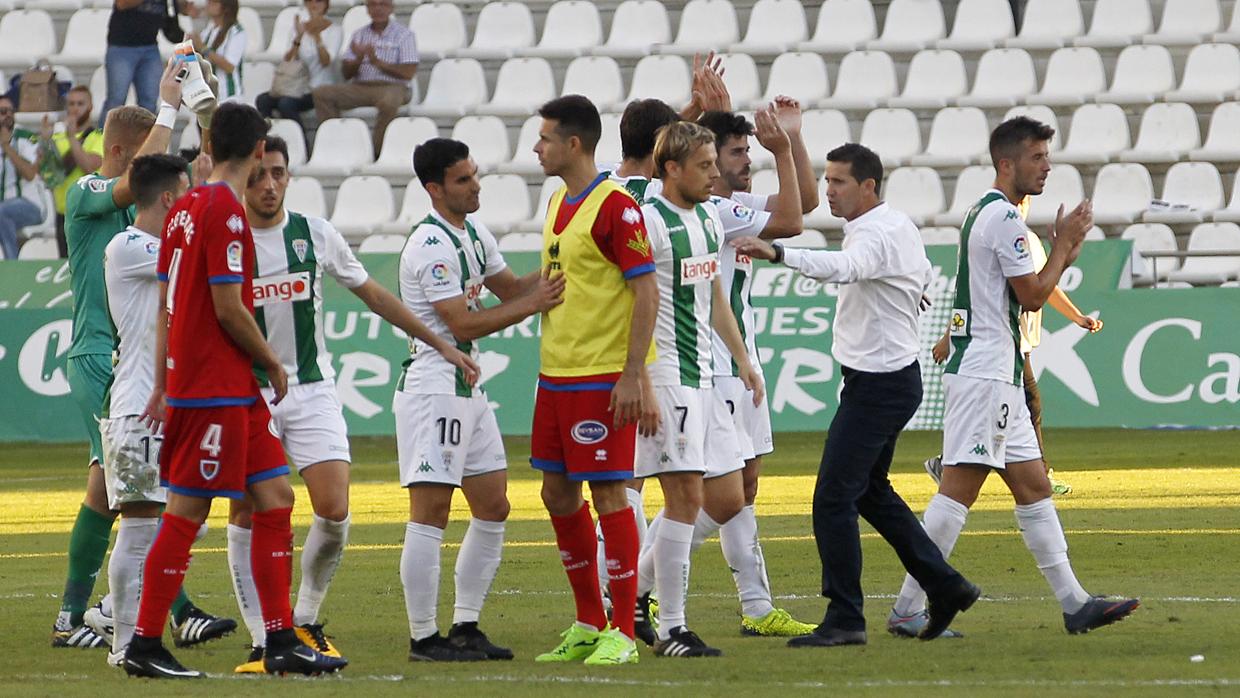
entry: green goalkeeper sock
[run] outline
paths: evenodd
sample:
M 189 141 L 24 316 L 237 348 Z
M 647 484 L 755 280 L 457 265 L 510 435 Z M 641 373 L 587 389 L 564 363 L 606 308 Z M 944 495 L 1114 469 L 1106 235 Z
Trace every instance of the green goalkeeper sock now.
M 178 625 L 183 623 L 188 612 L 193 606 L 183 587 L 182 587 L 173 603 L 171 609 L 172 615 Z
M 68 552 L 69 565 L 61 611 L 68 614 L 72 626 L 80 625 L 109 545 L 113 519 L 82 504 L 79 510 L 71 535 Z

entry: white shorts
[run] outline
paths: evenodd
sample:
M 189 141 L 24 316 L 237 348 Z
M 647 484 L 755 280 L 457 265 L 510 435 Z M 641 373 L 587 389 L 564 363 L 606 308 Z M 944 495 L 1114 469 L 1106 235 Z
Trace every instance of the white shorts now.
M 716 376 L 714 379 L 716 388 L 731 413 L 737 436 L 745 460 L 772 453 L 774 449 L 770 416 L 766 395 L 757 407 L 753 405 L 752 391 L 746 389 L 740 378 L 733 376 Z
M 400 481 L 405 487 L 421 483 L 447 484 L 459 487 L 464 478 L 507 469 L 506 456 L 497 420 L 486 396 L 462 397 L 451 395 L 414 394 L 398 391 L 392 400 L 396 426 Z
M 262 388 L 261 392 L 271 411 L 271 431 L 281 442 L 290 462 L 299 472 L 312 465 L 327 461 L 352 462 L 346 424 L 333 380 L 323 380 L 289 386 L 288 394 L 278 405 L 270 405 L 275 393 L 269 388 Z
M 708 479 L 728 474 L 744 467 L 741 448 L 736 438 L 733 423 L 725 403 L 715 390 L 675 385 L 654 387 L 660 411 L 661 425 L 657 434 L 651 437 L 638 436 L 634 473 L 636 477 L 641 478 L 676 472 L 700 472 Z
M 153 434 L 137 415 L 132 415 L 110 419 L 100 419 L 99 425 L 103 451 L 103 469 L 109 508 L 117 511 L 122 504 L 142 502 L 167 503 L 167 490 L 160 485 L 159 455 L 162 443 L 162 435 Z
M 947 465 L 966 464 L 979 464 L 998 469 L 1004 469 L 1006 464 L 1037 460 L 1042 457 L 1025 399 L 1024 387 L 1000 381 L 946 373 L 943 377 L 945 397 L 943 463 Z

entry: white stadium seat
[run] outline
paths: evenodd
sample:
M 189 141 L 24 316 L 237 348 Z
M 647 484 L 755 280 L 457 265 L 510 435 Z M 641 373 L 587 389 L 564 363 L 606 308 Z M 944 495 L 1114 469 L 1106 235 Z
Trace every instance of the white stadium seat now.
M 1231 251 L 1239 253 L 1231 256 L 1201 257 L 1191 257 L 1185 258 L 1181 268 L 1168 274 L 1168 280 L 1186 282 L 1196 285 L 1204 285 L 1217 284 L 1240 277 L 1240 227 L 1233 223 L 1204 223 L 1195 227 L 1189 237 L 1186 251 Z
M 877 25 L 873 8 L 869 0 L 824 0 L 820 6 L 813 36 L 809 41 L 798 43 L 795 47 L 797 51 L 820 53 L 844 53 L 863 47 L 866 42 L 877 37 Z
M 624 84 L 620 68 L 615 59 L 607 56 L 582 56 L 572 60 L 565 72 L 561 95 L 580 94 L 586 96 L 602 111 L 614 110 L 624 104 Z
M 925 152 L 911 158 L 911 164 L 933 167 L 954 167 L 989 161 L 988 147 L 989 129 L 985 114 L 979 109 L 974 107 L 945 108 L 937 112 L 933 120 Z
M 476 215 L 495 235 L 502 235 L 518 224 L 531 218 L 529 194 L 525 180 L 519 176 L 508 174 L 491 174 L 483 177 L 481 181 L 480 207 Z
M 890 172 L 884 179 L 882 187 L 882 198 L 894 207 L 909 216 L 916 225 L 920 226 L 927 223 L 944 210 L 944 197 L 942 183 L 937 171 L 929 167 L 900 167 Z
M 563 185 L 563 181 L 556 175 L 545 179 L 542 183 L 535 207 L 532 211 L 532 216 L 526 220 L 518 223 L 515 229 L 527 233 L 541 233 L 545 224 L 546 213 L 551 196 Z
M 407 236 L 412 232 L 412 227 L 428 215 L 432 207 L 430 197 L 416 178 L 409 181 L 403 193 L 400 213 L 392 221 L 379 225 L 379 230 L 384 234 L 397 234 Z
M 516 51 L 535 46 L 535 30 L 533 17 L 530 9 L 525 3 L 506 0 L 499 0 L 485 4 L 477 16 L 474 35 L 469 47 L 458 49 L 452 54 L 457 57 L 484 59 L 501 59 L 510 57 Z
M 1159 96 L 1175 87 L 1175 72 L 1170 52 L 1163 46 L 1129 46 L 1121 51 L 1117 60 L 1110 90 L 1097 95 L 1097 101 L 1121 104 L 1148 104 L 1154 102 Z
M 1148 107 L 1142 116 L 1136 142 L 1132 148 L 1121 154 L 1120 160 L 1132 162 L 1176 162 L 1189 152 L 1201 145 L 1197 119 L 1194 109 L 1187 104 L 1173 103 L 1157 103 Z
M 1019 35 L 1004 42 L 1008 47 L 1032 50 L 1045 50 L 1059 48 L 1070 43 L 1083 33 L 1085 26 L 1079 0 L 1029 0 L 1025 6 L 1022 24 Z
M 98 122 L 106 97 L 106 67 L 101 65 L 94 69 L 89 83 L 89 87 L 92 97 L 92 110 L 91 117 L 93 121 Z M 132 84 L 129 89 L 125 104 L 136 104 L 136 92 Z M 0 79 L 0 86 L 9 84 Z M 187 131 L 193 129 L 183 129 Z
M 679 55 L 692 55 L 696 53 L 705 53 L 712 50 L 720 52 L 739 40 L 739 29 L 735 10 L 730 0 L 689 0 L 681 10 L 679 29 L 675 40 L 672 44 L 660 46 L 660 52 Z
M 772 196 L 778 193 L 778 176 L 775 170 L 769 169 L 752 172 L 750 183 L 750 192 L 756 195 Z
M 933 223 L 938 226 L 954 226 L 958 228 L 962 223 L 968 210 L 979 201 L 983 193 L 992 188 L 996 173 L 991 165 L 974 165 L 965 168 L 957 175 L 954 192 L 951 204 L 947 211 L 933 217 Z
M 285 194 L 285 204 L 288 209 L 310 216 L 326 218 L 326 199 L 321 185 L 316 178 L 308 177 L 292 176 Z
M 917 109 L 942 108 L 964 95 L 968 89 L 968 81 L 963 58 L 955 50 L 929 49 L 916 53 L 909 64 L 904 90 L 900 95 L 887 100 L 887 106 Z
M 637 99 L 654 98 L 661 99 L 671 105 L 681 106 L 690 100 L 691 80 L 690 69 L 683 58 L 673 55 L 652 55 L 641 59 L 634 68 L 630 91 L 626 101 Z
M 1131 146 L 1131 140 L 1127 118 L 1122 108 L 1114 104 L 1085 104 L 1073 113 L 1067 141 L 1062 151 L 1056 154 L 1054 159 L 1059 162 L 1078 164 L 1101 164 L 1111 161 Z
M 1127 46 L 1153 31 L 1153 22 L 1148 0 L 1096 0 L 1088 33 L 1075 41 L 1076 45 L 1081 46 L 1105 47 L 1109 48 Z
M 1001 121 L 1005 121 L 1020 116 L 1025 116 L 1056 129 L 1049 144 L 1049 150 L 1054 155 L 1053 159 L 1057 159 L 1057 153 L 1062 147 L 1063 142 L 1062 131 L 1059 126 L 1059 121 L 1053 109 L 1048 106 L 1040 105 L 1017 105 L 1006 111 Z
M 43 237 L 33 237 L 22 244 L 17 255 L 19 260 L 51 260 L 59 258 L 59 252 L 57 242 L 55 239 Z
M 852 140 L 849 122 L 844 113 L 836 110 L 815 110 L 803 111 L 802 122 L 802 138 L 810 155 L 818 165 L 827 152 Z
M 1203 147 L 1191 150 L 1188 156 L 1193 160 L 1204 160 L 1214 162 L 1240 162 L 1240 102 L 1231 101 L 1220 104 L 1215 108 L 1211 117 L 1207 136 Z
M 803 229 L 801 233 L 791 237 L 782 239 L 780 243 L 788 247 L 815 249 L 825 249 L 827 246 L 827 240 L 825 235 L 820 231 L 812 229 Z
M 1041 91 L 1027 98 L 1026 103 L 1057 106 L 1077 106 L 1093 100 L 1096 95 L 1106 90 L 1106 76 L 1101 55 L 1096 49 L 1088 47 L 1068 47 L 1055 50 L 1049 58 Z
M 543 237 L 541 232 L 510 232 L 498 238 L 498 247 L 501 252 L 540 252 L 542 248 Z
M 938 47 L 963 51 L 978 51 L 993 48 L 1014 35 L 1015 29 L 1011 7 L 1009 0 L 961 0 L 957 5 L 952 31 L 948 38 L 938 42 Z
M 1211 218 L 1217 222 L 1235 222 L 1240 223 L 1240 176 L 1233 178 L 1233 186 L 1232 193 L 1226 208 L 1215 212 Z
M 991 107 L 1009 107 L 1023 101 L 1037 89 L 1037 80 L 1033 60 L 1029 53 L 1021 49 L 1002 48 L 989 50 L 980 57 L 972 91 L 956 101 L 959 106 Z
M 1195 45 L 1207 40 L 1219 30 L 1222 18 L 1219 0 L 1166 0 L 1157 32 L 1143 37 L 1144 42 L 1165 45 Z
M 945 36 L 945 22 L 941 3 L 927 0 L 892 0 L 888 6 L 882 33 L 879 38 L 866 43 L 866 49 L 900 53 L 911 53 L 928 47 Z
M 538 107 L 555 97 L 557 93 L 554 76 L 550 65 L 546 59 L 539 57 L 519 57 L 509 59 L 501 65 L 496 80 L 495 90 L 490 101 L 476 108 L 476 113 L 503 116 L 521 116 L 537 111 Z
M 338 118 L 328 120 L 319 124 L 315 140 L 314 149 L 308 162 L 297 170 L 299 175 L 321 177 L 344 177 L 354 173 L 373 162 L 373 144 L 371 130 L 363 120 L 354 118 Z
M 784 54 L 791 47 L 808 38 L 807 22 L 804 8 L 800 0 L 757 0 L 750 11 L 749 22 L 742 42 L 731 47 L 728 51 L 763 56 L 776 56 Z
M 622 145 L 619 130 L 621 114 L 613 113 L 605 113 L 601 115 L 602 134 L 595 151 L 596 163 L 605 167 L 611 167 L 622 160 Z
M 369 235 L 361 241 L 357 251 L 361 253 L 401 253 L 408 239 L 406 235 L 396 234 L 378 233 Z
M 895 66 L 889 54 L 884 51 L 850 51 L 841 61 L 833 95 L 819 102 L 818 106 L 822 108 L 869 110 L 895 96 L 897 91 L 897 82 Z
M 101 62 L 106 51 L 106 29 L 111 13 L 111 9 L 83 9 L 77 11 L 70 17 L 65 31 L 62 52 L 50 57 L 53 63 L 84 67 L 97 65 Z
M 743 53 L 720 54 L 724 71 L 723 79 L 734 105 L 743 105 L 752 104 L 756 107 L 760 104 L 761 86 L 757 66 L 750 55 Z
M 285 52 L 289 48 L 294 31 L 294 19 L 303 12 L 302 7 L 286 7 L 279 12 L 273 23 L 270 40 L 265 50 L 252 53 L 247 51 L 246 60 L 277 62 L 282 60 Z
M 1230 22 L 1227 29 L 1223 32 L 1217 33 L 1213 36 L 1212 41 L 1219 43 L 1240 43 L 1240 2 L 1233 9 Z
M 1062 204 L 1066 210 L 1071 210 L 1085 198 L 1083 183 L 1079 172 L 1073 165 L 1054 165 L 1045 184 L 1041 195 L 1033 197 L 1027 220 L 1030 225 L 1043 225 L 1054 221 L 1058 207 Z
M 479 116 L 471 115 L 463 117 L 457 121 L 453 128 L 451 138 L 467 144 L 470 149 L 470 154 L 481 172 L 485 173 L 510 160 L 512 156 L 507 129 L 502 120 L 495 116 Z
M 371 164 L 362 166 L 361 170 L 363 174 L 391 177 L 409 176 L 413 175 L 412 162 L 412 153 L 414 148 L 424 142 L 439 135 L 437 127 L 431 119 L 424 117 L 411 117 L 403 116 L 393 119 L 388 125 L 379 157 Z
M 1188 57 L 1180 88 L 1169 92 L 1163 97 L 1168 101 L 1196 103 L 1218 103 L 1235 96 L 1240 87 L 1240 50 L 1234 44 L 1201 44 L 1192 49 Z
M 822 57 L 818 54 L 805 52 L 791 52 L 782 54 L 775 58 L 771 66 L 765 91 L 761 99 L 756 102 L 741 106 L 753 109 L 771 101 L 778 95 L 785 95 L 798 99 L 805 108 L 829 96 L 829 80 L 826 65 Z
M 550 7 L 544 20 L 541 38 L 537 46 L 518 50 L 520 55 L 560 58 L 580 56 L 601 44 L 603 39 L 603 31 L 601 19 L 596 4 L 584 0 L 559 0 Z
M 302 128 L 297 121 L 282 118 L 278 119 L 272 118 L 270 122 L 269 135 L 278 136 L 286 141 L 289 152 L 289 168 L 294 172 L 307 162 L 307 156 L 306 139 Z M 185 131 L 192 131 L 197 130 L 188 128 Z
M 649 54 L 653 47 L 669 43 L 671 39 L 671 27 L 667 12 L 662 2 L 655 0 L 625 0 L 617 6 L 612 18 L 611 28 L 606 44 L 594 50 L 595 55 L 618 57 L 638 58 Z
M 70 13 L 84 7 L 83 0 L 25 0 L 24 5 L 26 9 L 36 9 L 50 12 L 63 13 Z
M 419 55 L 422 60 L 438 60 L 467 45 L 468 38 L 465 19 L 459 4 L 451 2 L 431 2 L 417 5 L 410 16 L 409 26 L 415 33 Z
M 56 32 L 50 15 L 42 10 L 13 10 L 3 14 L 0 18 L 0 65 L 19 67 L 23 71 L 36 59 L 54 54 L 57 49 Z
M 1132 163 L 1110 163 L 1100 169 L 1096 178 L 1092 197 L 1095 222 L 1100 225 L 1107 225 L 1134 222 L 1148 207 L 1154 197 L 1152 181 L 1148 171 L 1143 165 Z
M 1161 200 L 1173 206 L 1188 206 L 1189 210 L 1149 211 L 1143 217 L 1143 221 L 1178 224 L 1201 223 L 1207 216 L 1224 208 L 1224 191 L 1221 177 L 1217 169 L 1208 163 L 1180 162 L 1171 166 L 1165 177 Z
M 243 6 L 239 8 L 237 22 L 246 33 L 247 44 L 246 49 L 246 55 L 260 53 L 264 48 L 264 41 L 266 36 L 262 19 L 256 10 L 252 7 Z
M 860 143 L 877 153 L 885 166 L 890 167 L 899 166 L 921 151 L 921 137 L 916 115 L 908 109 L 877 109 L 869 112 L 863 123 L 860 139 Z
M 920 231 L 924 245 L 959 245 L 960 237 L 960 230 L 958 226 L 937 226 L 921 228 Z
M 826 182 L 824 176 L 817 179 L 817 188 L 820 202 L 818 207 L 803 217 L 803 225 L 807 228 L 823 230 L 840 230 L 845 223 L 844 219 L 831 214 L 826 192 Z
M 245 103 L 253 105 L 257 96 L 270 90 L 273 82 L 276 69 L 276 64 L 264 61 L 247 61 L 243 64 L 242 75 L 242 87 L 241 98 Z
M 385 178 L 361 175 L 349 177 L 342 182 L 337 192 L 335 206 L 330 221 L 347 239 L 359 239 L 376 231 L 381 225 L 394 219 L 394 208 L 391 187 Z
M 410 106 L 409 111 L 410 115 L 441 116 L 460 116 L 487 101 L 487 84 L 482 66 L 477 60 L 470 58 L 463 59 L 445 59 L 437 62 L 432 70 L 425 98 L 420 104 Z
M 1142 255 L 1143 252 L 1162 252 L 1178 250 L 1175 234 L 1166 224 L 1135 224 L 1127 227 L 1121 234 L 1121 239 L 1133 241 L 1133 249 L 1130 264 L 1134 286 L 1147 286 L 1158 280 L 1165 280 L 1170 272 L 1179 269 L 1182 260 L 1175 257 L 1163 257 L 1158 259 L 1156 264 Z

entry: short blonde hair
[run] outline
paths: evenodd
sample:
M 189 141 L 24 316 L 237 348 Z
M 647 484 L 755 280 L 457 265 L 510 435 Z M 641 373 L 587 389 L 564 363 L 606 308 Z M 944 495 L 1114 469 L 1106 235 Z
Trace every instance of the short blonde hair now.
M 146 138 L 155 123 L 155 116 L 145 108 L 134 105 L 125 105 L 110 110 L 107 114 L 104 129 L 104 143 L 105 149 L 117 144 L 135 148 L 139 147 Z
M 673 161 L 683 163 L 695 151 L 703 145 L 716 143 L 714 133 L 697 123 L 686 121 L 679 121 L 668 124 L 659 130 L 655 142 L 653 153 L 657 178 L 666 176 L 666 164 Z

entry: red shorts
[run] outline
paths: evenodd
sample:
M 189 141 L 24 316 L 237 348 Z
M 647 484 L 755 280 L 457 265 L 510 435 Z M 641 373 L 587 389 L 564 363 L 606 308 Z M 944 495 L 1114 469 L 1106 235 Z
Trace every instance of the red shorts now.
M 246 487 L 260 481 L 289 474 L 289 468 L 280 442 L 270 431 L 271 416 L 265 401 L 260 397 L 250 405 L 207 407 L 169 407 L 162 450 L 160 467 L 161 483 L 172 492 L 190 496 L 244 498 Z
M 547 472 L 560 473 L 575 481 L 632 480 L 637 431 L 635 423 L 616 429 L 609 407 L 612 390 L 619 374 L 609 375 L 567 379 L 549 379 L 540 375 L 533 419 L 531 450 L 531 463 L 534 468 Z

